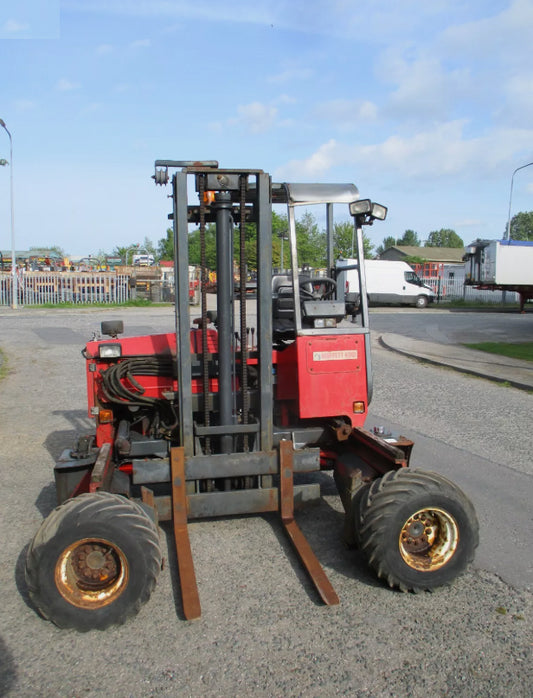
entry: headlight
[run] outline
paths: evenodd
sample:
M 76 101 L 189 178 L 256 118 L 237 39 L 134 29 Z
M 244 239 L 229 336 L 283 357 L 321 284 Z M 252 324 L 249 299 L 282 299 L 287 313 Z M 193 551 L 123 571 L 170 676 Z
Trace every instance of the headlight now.
M 337 326 L 337 322 L 335 318 L 315 318 L 314 321 L 314 328 L 333 328 Z
M 372 202 L 368 199 L 363 199 L 350 203 L 349 207 L 350 213 L 353 216 L 370 213 L 372 208 Z
M 372 207 L 372 216 L 377 219 L 380 220 L 385 220 L 387 213 L 387 207 L 381 205 L 373 202 Z
M 118 343 L 108 344 L 100 344 L 98 348 L 99 358 L 104 359 L 118 358 L 122 356 L 121 345 Z

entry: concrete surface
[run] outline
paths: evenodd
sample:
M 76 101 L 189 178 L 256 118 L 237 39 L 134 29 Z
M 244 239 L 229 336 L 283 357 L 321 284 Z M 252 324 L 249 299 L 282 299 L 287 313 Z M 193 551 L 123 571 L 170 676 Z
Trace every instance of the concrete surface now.
M 429 363 L 446 366 L 458 371 L 482 377 L 493 381 L 505 383 L 524 390 L 533 391 L 533 362 L 524 361 L 472 349 L 456 344 L 443 344 L 409 337 L 391 333 L 386 333 L 379 336 L 379 341 L 381 345 L 388 349 Z

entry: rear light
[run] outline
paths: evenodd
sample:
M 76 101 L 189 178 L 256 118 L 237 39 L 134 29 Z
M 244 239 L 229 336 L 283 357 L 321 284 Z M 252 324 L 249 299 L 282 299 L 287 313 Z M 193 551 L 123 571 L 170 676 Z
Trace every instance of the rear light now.
M 354 401 L 353 404 L 353 413 L 356 414 L 363 414 L 365 411 L 365 402 L 363 401 Z
M 109 423 L 113 422 L 113 414 L 112 410 L 106 409 L 100 409 L 98 413 L 98 420 L 100 424 Z

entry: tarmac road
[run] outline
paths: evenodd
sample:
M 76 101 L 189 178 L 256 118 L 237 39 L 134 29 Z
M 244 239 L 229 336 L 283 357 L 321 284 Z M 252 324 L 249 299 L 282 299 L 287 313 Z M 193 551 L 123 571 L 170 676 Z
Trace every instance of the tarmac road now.
M 533 595 L 531 591 L 531 503 L 533 475 L 531 457 L 531 394 L 419 362 L 374 346 L 375 392 L 369 424 L 386 424 L 415 439 L 414 464 L 432 468 L 455 479 L 475 502 L 481 526 L 481 544 L 474 566 L 450 587 L 422 595 L 394 593 L 375 580 L 357 552 L 344 550 L 339 538 L 343 519 L 330 474 L 320 474 L 324 497 L 321 506 L 298 513 L 298 520 L 342 600 L 338 607 L 321 606 L 287 543 L 275 517 L 248 517 L 192 523 L 190 530 L 203 614 L 199 622 L 184 622 L 177 596 L 175 561 L 169 529 L 162 531 L 168 561 L 153 595 L 138 617 L 123 627 L 81 635 L 60 630 L 37 616 L 29 601 L 22 574 L 26 549 L 42 518 L 54 507 L 52 468 L 55 457 L 90 425 L 85 412 L 84 364 L 78 350 L 101 320 L 118 316 L 98 310 L 68 311 L 0 311 L 0 345 L 9 360 L 7 376 L 0 382 L 0 412 L 3 485 L 0 491 L 0 524 L 5 537 L 0 553 L 0 695 L 19 696 L 302 696 L 475 696 L 530 697 L 533 692 Z M 172 312 L 164 308 L 120 311 L 128 330 L 172 330 Z

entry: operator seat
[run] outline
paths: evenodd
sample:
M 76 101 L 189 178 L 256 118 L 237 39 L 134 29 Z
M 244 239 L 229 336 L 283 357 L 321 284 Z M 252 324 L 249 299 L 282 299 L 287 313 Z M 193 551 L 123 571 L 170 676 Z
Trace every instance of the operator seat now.
M 286 274 L 277 274 L 272 277 L 272 305 L 273 327 L 273 337 L 274 343 L 283 340 L 290 340 L 295 338 L 294 294 L 291 276 Z M 308 275 L 299 275 L 299 282 L 301 288 L 305 283 L 310 277 Z M 309 290 L 312 291 L 311 284 L 309 284 Z

